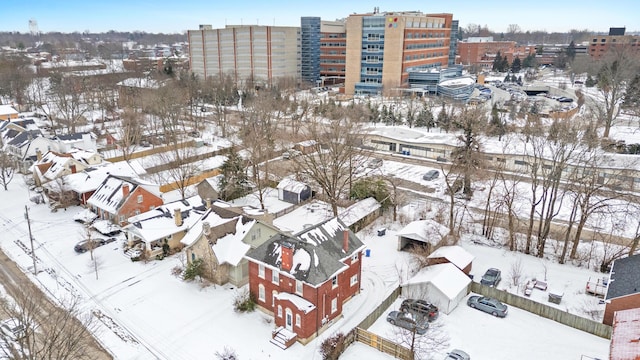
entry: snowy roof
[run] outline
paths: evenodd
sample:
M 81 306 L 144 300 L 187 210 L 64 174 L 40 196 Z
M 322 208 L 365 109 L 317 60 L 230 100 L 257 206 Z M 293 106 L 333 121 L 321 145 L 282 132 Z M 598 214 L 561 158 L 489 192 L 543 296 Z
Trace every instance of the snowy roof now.
M 112 223 L 108 220 L 96 220 L 90 225 L 99 232 L 103 234 L 108 234 L 120 231 L 121 227 L 117 225 Z
M 607 300 L 629 295 L 640 293 L 640 270 L 640 255 L 635 255 L 615 260 L 612 267 L 607 293 L 605 299 Z
M 69 162 L 74 160 L 72 155 L 68 154 L 49 151 L 39 160 L 34 163 L 29 169 L 30 171 L 34 171 L 38 173 L 43 177 L 49 180 L 53 180 L 57 178 L 65 169 L 65 165 Z
M 0 115 L 16 115 L 19 113 L 10 105 L 0 105 Z
M 408 224 L 396 234 L 398 235 L 434 245 L 440 241 L 443 237 L 449 233 L 449 229 L 433 220 L 426 219 L 428 220 L 417 220 Z
M 120 81 L 117 85 L 125 86 L 130 87 L 145 88 L 156 89 L 160 87 L 161 83 L 157 81 L 152 79 L 140 78 L 127 78 L 127 79 Z
M 444 258 L 457 267 L 462 270 L 473 261 L 474 257 L 473 255 L 461 247 L 462 246 L 443 246 L 439 248 L 428 256 L 428 258 Z
M 219 264 L 227 263 L 236 267 L 250 248 L 250 245 L 245 243 L 242 241 L 245 237 L 250 229 L 256 224 L 256 220 L 244 222 L 242 216 L 238 216 L 237 221 L 231 221 L 228 223 L 234 227 L 233 232 L 218 238 L 216 242 L 211 246 Z
M 375 211 L 380 209 L 381 204 L 374 198 L 370 197 L 365 199 L 361 200 L 350 206 L 343 211 L 338 214 L 339 219 L 347 226 L 350 226 Z
M 73 191 L 79 194 L 86 193 L 97 189 L 110 174 L 129 177 L 135 177 L 140 174 L 125 161 L 114 163 L 105 162 L 98 166 L 89 167 L 80 172 L 64 176 L 65 189 Z
M 635 360 L 640 352 L 640 308 L 615 311 L 610 350 L 610 359 L 617 360 Z
M 444 263 L 429 266 L 422 269 L 411 278 L 404 283 L 403 286 L 412 284 L 431 283 L 450 299 L 454 299 L 460 292 L 468 286 L 471 281 L 471 279 L 455 266 L 450 263 Z
M 285 232 L 289 232 L 293 234 L 301 232 L 305 229 L 324 222 L 334 217 L 330 204 L 319 200 L 315 200 L 298 207 L 291 211 L 273 220 L 273 225 Z M 342 208 L 338 208 L 338 214 L 342 213 Z
M 299 296 L 291 293 L 282 292 L 275 295 L 275 298 L 281 300 L 286 300 L 290 302 L 305 314 L 315 309 L 316 308 L 314 304 Z
M 279 183 L 277 186 L 278 189 L 282 189 L 293 193 L 300 193 L 309 187 L 308 186 L 308 185 L 302 182 L 300 182 L 291 178 L 283 178 Z
M 157 185 L 147 184 L 132 178 L 120 177 L 109 175 L 100 185 L 87 201 L 89 205 L 95 206 L 103 210 L 113 214 L 117 213 L 119 208 L 134 191 L 140 186 L 154 195 L 159 196 L 158 187 Z M 129 188 L 128 195 L 124 196 L 125 192 L 123 189 L 126 185 Z
M 184 237 L 181 239 L 181 243 L 187 246 L 192 245 L 203 236 L 204 222 L 210 227 L 211 233 L 208 237 L 217 239 L 234 232 L 237 228 L 229 229 L 225 227 L 219 227 L 230 222 L 234 219 L 241 218 L 244 224 L 253 220 L 248 218 L 247 218 L 235 212 L 225 208 L 214 206 L 213 205 L 196 221 L 195 221 Z
M 294 236 L 290 236 L 282 233 L 275 235 L 257 248 L 249 251 L 246 256 L 250 260 L 256 261 L 288 273 L 298 280 L 305 281 L 313 286 L 317 286 L 325 282 L 338 273 L 347 268 L 346 264 L 341 261 L 355 253 L 361 251 L 364 247 L 363 243 L 336 217 L 323 223 L 308 229 Z M 287 271 L 281 268 L 282 261 L 281 250 L 283 245 L 293 248 L 293 262 L 291 270 Z M 348 233 L 348 251 L 343 250 L 344 231 Z
M 185 231 L 191 227 L 202 215 L 205 211 L 205 208 L 200 197 L 196 196 L 162 205 L 154 209 L 132 217 L 128 219 L 129 224 L 123 230 L 133 233 L 142 240 L 146 242 L 150 242 L 164 238 L 177 233 Z M 180 211 L 182 222 L 180 226 L 176 225 L 175 212 Z

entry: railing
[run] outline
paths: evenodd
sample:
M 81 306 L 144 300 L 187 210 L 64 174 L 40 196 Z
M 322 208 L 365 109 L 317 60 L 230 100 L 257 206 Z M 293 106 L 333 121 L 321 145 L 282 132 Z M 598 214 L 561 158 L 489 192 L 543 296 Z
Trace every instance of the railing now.
M 398 359 L 409 360 L 414 360 L 414 353 L 409 349 L 401 345 L 360 328 L 356 328 L 352 330 L 354 336 L 354 341 L 360 342 L 392 356 Z M 350 339 L 349 335 L 346 339 Z

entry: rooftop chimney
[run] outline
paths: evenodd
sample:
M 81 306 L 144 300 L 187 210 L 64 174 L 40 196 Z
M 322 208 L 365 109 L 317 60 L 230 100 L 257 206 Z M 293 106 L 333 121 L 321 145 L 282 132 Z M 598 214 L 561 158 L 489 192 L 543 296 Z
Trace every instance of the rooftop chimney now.
M 181 211 L 179 208 L 175 208 L 177 209 L 174 209 L 174 218 L 176 226 L 178 226 L 178 227 L 183 225 L 183 221 Z
M 281 245 L 281 270 L 285 271 L 289 271 L 291 270 L 293 265 L 293 261 L 294 245 L 288 242 L 282 242 Z
M 42 153 L 40 149 L 36 149 L 36 157 L 38 161 L 42 160 Z
M 345 253 L 348 253 L 349 249 L 349 230 L 345 229 L 344 231 L 343 229 L 343 241 L 342 248 Z
M 205 202 L 206 209 L 210 209 L 211 207 L 211 198 L 207 198 L 206 197 Z
M 75 174 L 77 171 L 76 166 L 75 164 L 71 164 L 70 166 L 70 170 L 72 174 Z
M 123 198 L 125 198 L 129 195 L 130 191 L 130 189 L 129 184 L 124 183 L 123 182 L 122 187 Z
M 205 222 L 207 221 L 203 222 L 202 223 L 203 234 L 206 236 L 208 236 L 210 233 L 210 226 L 209 222 Z

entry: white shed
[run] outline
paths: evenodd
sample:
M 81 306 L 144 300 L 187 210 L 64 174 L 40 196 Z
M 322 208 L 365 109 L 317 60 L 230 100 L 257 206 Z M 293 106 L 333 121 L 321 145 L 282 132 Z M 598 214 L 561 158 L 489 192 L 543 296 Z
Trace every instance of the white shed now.
M 450 263 L 444 263 L 426 267 L 422 269 L 415 275 L 402 285 L 402 295 L 407 298 L 423 299 L 432 303 L 439 307 L 440 311 L 448 314 L 462 302 L 469 292 L 468 287 L 471 282 L 470 278 L 454 265 Z

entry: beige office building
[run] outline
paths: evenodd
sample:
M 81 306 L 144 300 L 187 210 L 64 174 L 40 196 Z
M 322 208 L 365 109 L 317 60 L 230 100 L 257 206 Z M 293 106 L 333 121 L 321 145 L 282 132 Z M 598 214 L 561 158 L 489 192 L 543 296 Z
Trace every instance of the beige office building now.
M 377 12 L 351 15 L 346 20 L 346 32 L 347 36 L 345 94 L 381 94 L 391 92 L 399 88 L 408 87 L 409 71 L 426 70 L 432 68 L 445 68 L 455 60 L 455 37 L 452 44 L 452 37 L 457 29 L 457 21 L 452 20 L 452 14 L 424 14 L 420 12 L 389 12 L 381 13 Z M 452 25 L 455 30 L 452 34 Z
M 233 76 L 236 82 L 242 82 L 252 78 L 254 82 L 270 84 L 277 78 L 291 78 L 298 79 L 300 75 L 300 28 L 296 27 L 267 26 L 251 25 L 228 26 L 222 29 L 212 29 L 210 25 L 201 25 L 199 30 L 188 30 L 191 72 L 202 78 L 229 75 Z

